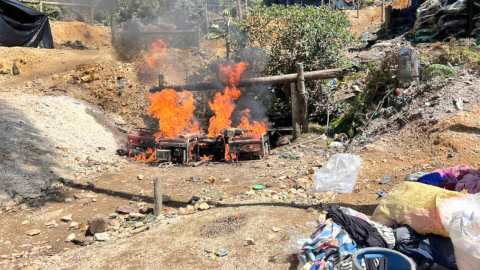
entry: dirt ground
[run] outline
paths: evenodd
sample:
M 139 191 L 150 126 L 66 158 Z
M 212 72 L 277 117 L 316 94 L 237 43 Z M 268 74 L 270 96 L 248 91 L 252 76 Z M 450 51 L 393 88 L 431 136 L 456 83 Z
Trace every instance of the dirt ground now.
M 178 166 L 153 166 L 124 159 L 108 166 L 100 164 L 83 164 L 99 171 L 92 177 L 78 176 L 73 179 L 55 178 L 42 198 L 24 202 L 14 202 L 0 211 L 0 264 L 2 269 L 182 269 L 195 267 L 201 269 L 296 269 L 298 263 L 294 256 L 289 256 L 278 246 L 281 235 L 293 229 L 306 238 L 313 230 L 305 224 L 321 218 L 322 208 L 331 203 L 352 207 L 370 216 L 378 203 L 377 191 L 388 191 L 410 173 L 459 164 L 467 164 L 474 167 L 480 167 L 480 108 L 476 99 L 468 98 L 470 102 L 462 112 L 452 108 L 449 113 L 435 115 L 435 121 L 427 122 L 404 115 L 413 122 L 400 126 L 378 120 L 371 124 L 389 127 L 362 143 L 353 144 L 349 151 L 362 157 L 363 163 L 353 194 L 339 194 L 329 191 L 310 196 L 305 193 L 305 185 L 312 182 L 313 172 L 321 167 L 332 155 L 325 141 L 316 133 L 304 134 L 296 143 L 306 142 L 294 148 L 282 147 L 275 149 L 267 159 L 228 164 L 214 163 L 198 167 Z M 183 84 L 189 69 L 202 68 L 209 59 L 219 57 L 223 52 L 218 42 L 202 44 L 208 57 L 199 56 L 195 51 L 170 49 L 164 62 L 148 77 L 140 76 L 137 69 L 144 59 L 141 54 L 128 61 L 121 57 L 123 53 L 103 46 L 101 42 L 109 32 L 105 29 L 96 30 L 85 25 L 65 23 L 63 28 L 56 24 L 53 31 L 58 40 L 64 41 L 77 39 L 86 45 L 99 46 L 98 50 L 76 50 L 69 48 L 50 50 L 15 48 L 0 48 L 1 59 L 9 66 L 15 61 L 19 62 L 23 72 L 20 76 L 0 75 L 0 90 L 4 92 L 24 92 L 36 95 L 68 96 L 95 104 L 116 116 L 122 117 L 131 126 L 144 124 L 148 107 L 146 95 L 151 86 L 158 84 L 156 74 L 164 73 L 169 84 Z M 118 206 L 130 206 L 137 212 L 153 207 L 153 179 L 161 179 L 164 193 L 171 197 L 160 219 L 155 221 L 150 214 L 137 219 L 114 214 Z M 105 242 L 95 242 L 84 231 L 84 225 L 97 214 L 108 217 L 110 239 Z M 207 202 L 209 209 L 188 215 L 180 215 L 180 209 L 187 207 L 191 196 L 198 196 Z M 378 24 L 378 7 L 363 10 L 372 16 L 362 16 L 355 31 L 362 32 L 372 19 Z M 85 83 L 76 73 L 86 68 L 82 64 L 89 64 L 88 68 L 95 68 L 98 79 Z M 230 254 L 211 261 L 205 251 L 226 248 Z M 459 81 L 450 87 L 463 95 L 469 92 L 470 85 Z M 261 182 L 268 187 L 263 191 L 251 191 L 252 186 Z M 292 153 L 300 158 L 295 160 L 281 158 L 281 153 Z M 419 113 L 427 118 L 435 112 L 433 106 Z M 391 181 L 383 186 L 377 182 L 385 176 L 391 176 Z M 64 241 L 73 233 L 78 242 L 74 243 Z M 256 244 L 245 246 L 245 238 L 253 238 Z M 446 158 L 453 148 L 458 152 L 453 158 Z M 437 106 L 448 106 L 446 102 L 433 103 Z M 211 177 L 216 180 L 212 183 L 204 182 Z M 431 89 L 441 94 L 443 89 Z M 127 87 L 118 88 L 122 81 Z M 76 32 L 71 37 L 69 31 Z M 473 92 L 479 91 L 475 85 Z M 70 215 L 70 219 L 61 219 Z

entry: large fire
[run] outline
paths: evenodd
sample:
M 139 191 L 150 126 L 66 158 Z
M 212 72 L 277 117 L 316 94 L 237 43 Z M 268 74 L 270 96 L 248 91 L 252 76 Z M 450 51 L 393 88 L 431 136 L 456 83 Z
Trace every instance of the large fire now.
M 223 91 L 223 93 L 219 92 L 215 95 L 213 102 L 209 102 L 210 109 L 216 114 L 210 119 L 210 123 L 208 131 L 208 136 L 216 136 L 221 135 L 221 130 L 231 127 L 232 122 L 230 118 L 235 108 L 234 101 L 241 96 L 241 91 L 236 87 L 244 70 L 248 64 L 246 62 L 242 62 L 235 65 L 225 66 L 220 66 L 220 79 L 227 85 Z
M 249 119 L 251 118 L 250 111 L 251 110 L 247 109 L 243 111 L 242 112 L 243 116 L 241 118 L 241 122 L 238 127 L 238 128 L 243 129 L 249 131 L 244 135 L 247 136 L 259 136 L 267 132 L 267 126 L 265 122 L 264 121 L 258 122 L 260 121 L 253 121 L 253 125 L 252 122 L 251 124 Z
M 196 108 L 194 99 L 192 93 L 188 91 L 178 92 L 172 89 L 164 89 L 163 91 L 153 94 L 149 94 L 149 98 L 152 104 L 147 112 L 159 120 L 160 131 L 154 136 L 158 136 L 169 139 L 177 138 L 180 134 L 195 133 L 199 132 L 199 123 L 195 120 L 194 113 Z

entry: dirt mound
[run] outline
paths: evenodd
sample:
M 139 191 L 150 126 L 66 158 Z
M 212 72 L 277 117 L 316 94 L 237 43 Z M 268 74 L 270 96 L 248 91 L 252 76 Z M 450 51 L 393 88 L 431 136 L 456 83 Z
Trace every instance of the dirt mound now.
M 79 41 L 83 44 L 87 46 L 92 47 L 109 46 L 111 39 L 110 30 L 108 27 L 94 26 L 81 22 L 73 22 L 51 21 L 50 23 L 52 31 L 53 38 L 56 46 L 61 45 L 68 42 L 68 41 L 72 42 Z
M 65 97 L 44 97 L 25 94 L 5 93 L 0 93 L 0 138 L 2 142 L 0 146 L 0 152 L 2 156 L 0 160 L 0 171 L 3 176 L 0 185 L 0 197 L 7 201 L 9 196 L 14 196 L 18 194 L 24 198 L 36 198 L 41 196 L 41 190 L 48 188 L 48 181 L 62 177 L 70 179 L 93 176 L 96 172 L 96 167 L 85 168 L 84 164 L 95 163 L 110 164 L 119 160 L 115 152 L 119 146 L 115 137 L 116 131 L 105 124 L 107 120 L 97 116 L 103 114 L 101 110 L 76 99 Z

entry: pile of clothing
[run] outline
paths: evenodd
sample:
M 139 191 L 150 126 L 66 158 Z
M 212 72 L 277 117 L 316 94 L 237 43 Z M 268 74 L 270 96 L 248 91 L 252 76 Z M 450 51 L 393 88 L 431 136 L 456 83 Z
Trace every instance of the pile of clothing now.
M 348 270 L 353 268 L 352 257 L 353 253 L 362 248 L 375 247 L 394 249 L 410 257 L 417 265 L 417 269 L 429 269 L 434 263 L 450 269 L 457 269 L 451 239 L 434 234 L 422 235 L 418 234 L 406 224 L 396 228 L 392 228 L 371 220 L 365 215 L 350 208 L 331 205 L 328 210 L 325 222 L 319 225 L 302 247 L 298 253 L 302 270 Z M 386 261 L 382 259 L 368 259 L 361 261 L 366 270 L 380 269 L 386 269 Z
M 409 175 L 404 179 L 407 181 L 412 181 L 416 182 L 435 186 L 449 190 L 452 190 L 460 192 L 464 190 L 471 194 L 477 194 L 480 190 L 480 170 L 477 170 L 466 165 L 459 165 L 443 170 L 439 169 L 434 171 L 431 173 L 417 172 Z

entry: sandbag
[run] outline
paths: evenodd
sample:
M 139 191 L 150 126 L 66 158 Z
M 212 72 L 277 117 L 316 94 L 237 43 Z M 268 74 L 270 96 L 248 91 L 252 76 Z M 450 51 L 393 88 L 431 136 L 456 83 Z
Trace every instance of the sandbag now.
M 437 209 L 441 199 L 461 196 L 462 193 L 447 190 L 436 187 L 414 182 L 403 182 L 393 188 L 387 196 L 382 199 L 372 215 L 372 220 L 387 226 L 392 226 L 396 223 L 409 225 L 414 230 L 418 233 L 423 234 L 432 233 L 444 236 L 449 237 L 447 230 L 443 226 L 438 215 Z

